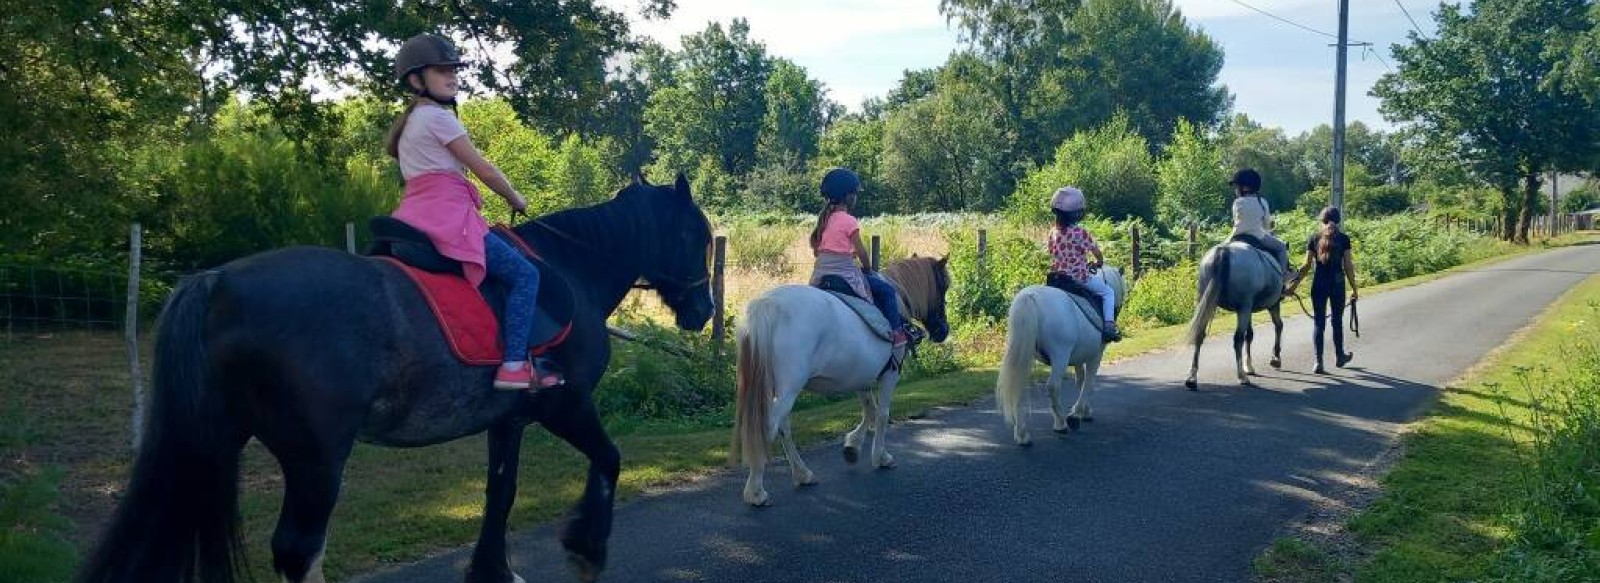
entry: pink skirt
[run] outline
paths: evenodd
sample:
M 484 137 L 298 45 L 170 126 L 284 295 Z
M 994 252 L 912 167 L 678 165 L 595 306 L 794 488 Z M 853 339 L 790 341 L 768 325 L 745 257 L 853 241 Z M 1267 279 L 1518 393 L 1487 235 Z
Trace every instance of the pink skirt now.
M 476 288 L 486 277 L 485 238 L 489 231 L 488 225 L 480 213 L 482 199 L 476 187 L 461 174 L 454 172 L 436 172 L 419 175 L 406 181 L 404 197 L 399 206 L 391 215 L 426 233 L 441 254 L 452 259 L 462 262 L 466 279 Z

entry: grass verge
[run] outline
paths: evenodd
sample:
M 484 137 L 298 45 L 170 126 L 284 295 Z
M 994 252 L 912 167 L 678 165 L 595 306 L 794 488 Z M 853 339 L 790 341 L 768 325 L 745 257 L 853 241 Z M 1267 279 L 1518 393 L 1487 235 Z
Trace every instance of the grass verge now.
M 1566 294 L 1514 340 L 1443 391 L 1432 412 L 1403 437 L 1403 456 L 1382 480 L 1383 494 L 1370 506 L 1349 520 L 1346 531 L 1353 537 L 1354 552 L 1338 552 L 1294 539 L 1280 540 L 1256 561 L 1257 574 L 1271 581 L 1600 581 L 1600 390 L 1600 277 L 1592 277 Z

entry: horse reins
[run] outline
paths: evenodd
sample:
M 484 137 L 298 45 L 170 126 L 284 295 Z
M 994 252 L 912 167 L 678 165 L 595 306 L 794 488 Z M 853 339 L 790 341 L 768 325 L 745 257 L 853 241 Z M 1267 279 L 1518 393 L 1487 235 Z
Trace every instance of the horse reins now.
M 691 289 L 709 282 L 711 278 L 709 274 L 697 280 L 692 281 L 656 272 L 642 270 L 641 276 L 652 283 L 636 283 L 630 286 L 634 289 L 658 289 L 657 282 L 664 282 L 679 285 L 680 289 L 677 296 L 669 303 L 674 303 Z M 512 221 L 516 223 L 516 216 L 521 215 L 528 218 L 528 223 L 536 225 L 550 232 L 563 239 L 591 252 L 599 252 L 596 247 L 549 224 L 539 219 L 530 217 L 524 211 L 512 210 Z

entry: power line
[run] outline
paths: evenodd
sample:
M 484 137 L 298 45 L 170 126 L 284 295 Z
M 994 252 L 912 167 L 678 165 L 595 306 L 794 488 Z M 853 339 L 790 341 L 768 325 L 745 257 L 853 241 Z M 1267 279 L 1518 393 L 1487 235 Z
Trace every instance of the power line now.
M 1396 72 L 1375 48 L 1370 45 L 1364 45 L 1365 53 L 1369 53 L 1388 69 L 1391 73 Z
M 1287 19 L 1276 15 L 1246 3 L 1241 0 L 1231 0 L 1232 2 L 1279 21 L 1313 33 L 1337 40 L 1337 36 Z
M 1412 16 L 1400 0 L 1394 0 L 1395 4 L 1400 8 L 1402 12 L 1411 23 L 1413 27 L 1413 30 L 1417 32 L 1419 36 L 1425 39 L 1429 37 L 1421 31 L 1417 21 Z

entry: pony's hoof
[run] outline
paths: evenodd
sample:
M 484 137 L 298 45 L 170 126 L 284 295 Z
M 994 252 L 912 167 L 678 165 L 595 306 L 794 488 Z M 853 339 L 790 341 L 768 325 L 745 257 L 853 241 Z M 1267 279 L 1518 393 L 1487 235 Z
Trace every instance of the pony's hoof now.
M 894 469 L 895 465 L 895 460 L 890 454 L 884 453 L 880 459 L 876 463 L 877 469 Z
M 856 464 L 859 460 L 859 451 L 856 447 L 846 446 L 842 450 L 842 457 L 847 464 Z
M 1281 361 L 1279 357 L 1274 357 L 1269 361 L 1269 365 L 1275 369 L 1281 369 Z
M 808 471 L 802 475 L 795 477 L 795 483 L 797 488 L 802 488 L 816 485 L 818 482 L 814 472 Z
M 1184 382 L 1184 386 L 1191 391 L 1196 391 L 1198 387 L 1197 382 L 1193 379 L 1189 379 Z
M 1246 377 L 1240 377 L 1240 385 L 1247 387 L 1253 387 L 1254 383 L 1250 379 Z
M 592 583 L 598 580 L 603 568 L 603 567 L 578 554 L 569 552 L 566 561 L 569 568 L 577 579 L 585 583 Z M 522 583 L 521 577 L 513 575 L 518 583 Z
M 770 504 L 770 495 L 764 490 L 753 496 L 748 494 L 744 495 L 744 499 L 750 506 L 759 508 L 769 506 Z
M 1067 418 L 1067 425 L 1070 431 L 1076 431 L 1080 428 L 1081 422 L 1079 418 L 1075 416 Z

